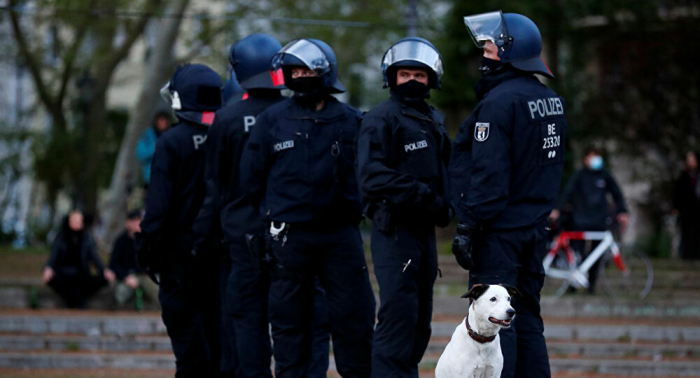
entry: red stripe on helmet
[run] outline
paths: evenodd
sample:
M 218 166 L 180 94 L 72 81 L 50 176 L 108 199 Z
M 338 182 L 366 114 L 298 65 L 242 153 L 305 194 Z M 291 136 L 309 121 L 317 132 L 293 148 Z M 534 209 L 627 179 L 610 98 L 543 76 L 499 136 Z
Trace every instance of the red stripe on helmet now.
M 215 117 L 215 113 L 213 112 L 203 112 L 202 115 L 201 122 L 204 124 L 211 125 L 213 122 Z
M 274 71 L 270 71 L 272 82 L 274 86 L 280 86 L 284 85 L 284 77 L 282 69 L 278 69 Z
M 553 75 L 553 74 L 551 70 L 548 66 L 544 60 L 544 59 L 541 58 L 542 61 L 545 66 L 551 75 Z

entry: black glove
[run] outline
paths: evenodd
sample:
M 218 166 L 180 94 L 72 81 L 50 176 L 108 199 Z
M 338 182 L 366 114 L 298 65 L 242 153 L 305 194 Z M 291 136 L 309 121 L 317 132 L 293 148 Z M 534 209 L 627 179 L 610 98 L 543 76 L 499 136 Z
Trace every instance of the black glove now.
M 456 258 L 456 259 L 460 266 L 466 270 L 471 270 L 474 268 L 474 264 L 472 254 L 475 241 L 478 235 L 478 230 L 463 223 L 457 225 L 457 234 L 452 245 L 452 251 Z
M 159 237 L 155 235 L 149 234 L 136 233 L 135 236 L 137 265 L 144 271 L 145 271 L 154 282 L 158 283 L 158 280 L 155 275 L 160 272 Z
M 443 209 L 445 205 L 445 201 L 441 197 L 437 195 L 433 192 L 428 189 L 427 188 L 425 194 L 423 194 L 421 202 L 421 206 L 431 213 L 436 213 Z
M 433 192 L 428 190 L 423 196 L 422 201 L 423 206 L 433 217 L 437 226 L 443 228 L 448 225 L 454 215 L 454 212 L 450 204 L 441 197 L 437 195 Z

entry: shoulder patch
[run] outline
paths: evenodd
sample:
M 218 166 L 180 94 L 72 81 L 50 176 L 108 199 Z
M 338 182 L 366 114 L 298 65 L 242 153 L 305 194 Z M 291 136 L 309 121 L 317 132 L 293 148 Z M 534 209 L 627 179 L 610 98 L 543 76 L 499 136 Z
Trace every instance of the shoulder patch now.
M 474 139 L 479 142 L 483 142 L 487 140 L 489 136 L 490 132 L 490 123 L 476 122 L 474 130 Z

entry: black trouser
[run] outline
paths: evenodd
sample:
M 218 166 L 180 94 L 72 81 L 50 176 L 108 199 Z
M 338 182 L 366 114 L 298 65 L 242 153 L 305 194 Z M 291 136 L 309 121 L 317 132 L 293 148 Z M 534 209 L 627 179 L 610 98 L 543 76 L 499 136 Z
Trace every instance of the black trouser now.
M 236 378 L 238 366 L 238 355 L 236 347 L 236 341 L 237 341 L 233 319 L 230 315 L 230 304 L 226 299 L 228 296 L 228 284 L 232 270 L 231 261 L 228 255 L 228 251 L 226 251 L 226 255 L 222 260 L 220 271 L 219 284 L 221 303 L 220 339 L 221 351 L 220 371 L 222 377 Z
M 597 247 L 602 242 L 599 240 L 573 240 L 569 243 L 573 249 L 581 254 L 582 261 L 586 259 Z M 588 279 L 589 285 L 587 289 L 588 293 L 593 294 L 595 290 L 601 267 L 600 263 L 603 259 L 602 256 L 588 269 Z M 599 225 L 593 226 L 589 224 L 587 225 L 580 225 L 574 224 L 572 228 L 573 231 L 598 231 L 603 232 L 609 230 L 608 225 Z
M 230 244 L 230 252 L 232 263 L 232 272 L 229 277 L 225 305 L 226 317 L 232 320 L 236 335 L 236 347 L 239 363 L 237 378 L 250 378 L 272 377 L 270 368 L 272 353 L 268 322 L 268 298 L 270 283 L 269 272 L 264 267 L 257 272 L 247 245 L 242 241 Z M 304 378 L 315 378 L 326 377 L 329 361 L 330 327 L 324 290 L 317 281 L 315 285 L 312 358 Z
M 189 262 L 182 265 L 177 273 L 171 267 L 165 267 L 161 273 L 161 282 L 159 296 L 162 309 L 162 318 L 168 333 L 176 359 L 176 372 L 175 377 L 219 377 L 220 363 L 220 347 L 219 343 L 220 333 L 220 319 L 219 268 L 216 264 L 200 262 Z
M 435 236 L 435 229 L 433 225 L 417 227 L 397 227 L 394 231 L 385 233 L 373 225 L 372 231 L 371 248 L 375 274 L 379 283 L 380 305 L 372 348 L 372 377 L 418 377 L 418 364 L 422 358 L 430 340 L 433 296 L 433 287 L 438 270 Z
M 93 276 L 86 274 L 65 274 L 61 272 L 60 268 L 56 268 L 53 279 L 47 284 L 60 295 L 68 308 L 86 308 L 87 300 L 103 287 L 107 285 L 107 282 L 102 275 L 98 276 Z
M 500 330 L 500 339 L 504 362 L 501 377 L 512 378 L 551 377 L 549 360 L 543 332 L 544 327 L 540 312 L 540 294 L 544 281 L 544 273 L 542 261 L 546 252 L 546 232 L 544 224 L 523 229 L 509 230 L 494 230 L 486 233 L 482 242 L 476 243 L 473 255 L 475 267 L 470 273 L 470 287 L 476 284 L 508 284 L 518 288 L 524 298 L 513 298 L 512 305 L 516 312 L 516 317 L 512 328 Z
M 286 233 L 286 239 L 282 235 L 271 243 L 276 265 L 273 269 L 269 301 L 269 312 L 273 336 L 276 378 L 303 377 L 312 358 L 312 350 L 314 307 L 314 283 L 317 276 L 325 291 L 330 321 L 336 367 L 339 374 L 344 377 L 369 377 L 371 368 L 371 344 L 374 321 L 375 304 L 363 251 L 361 238 L 357 227 L 345 227 L 328 230 L 320 230 L 292 225 Z

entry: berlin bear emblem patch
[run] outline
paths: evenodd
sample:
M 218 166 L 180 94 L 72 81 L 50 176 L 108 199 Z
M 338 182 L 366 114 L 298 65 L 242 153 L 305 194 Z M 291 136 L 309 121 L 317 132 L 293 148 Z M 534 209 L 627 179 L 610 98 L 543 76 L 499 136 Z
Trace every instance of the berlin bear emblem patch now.
M 489 136 L 490 127 L 489 123 L 476 122 L 474 132 L 474 137 L 476 141 L 481 142 L 483 142 L 487 140 Z

